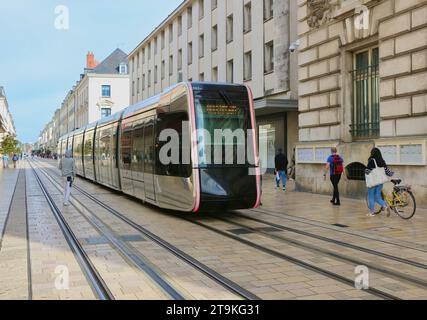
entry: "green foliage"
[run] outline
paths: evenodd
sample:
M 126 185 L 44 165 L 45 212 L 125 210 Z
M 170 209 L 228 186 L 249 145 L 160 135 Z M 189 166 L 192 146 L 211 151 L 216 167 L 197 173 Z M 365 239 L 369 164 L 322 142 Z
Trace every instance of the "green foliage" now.
M 19 147 L 18 149 L 19 141 L 14 137 L 9 135 L 3 140 L 0 146 L 0 153 L 2 154 L 6 154 L 19 153 Z

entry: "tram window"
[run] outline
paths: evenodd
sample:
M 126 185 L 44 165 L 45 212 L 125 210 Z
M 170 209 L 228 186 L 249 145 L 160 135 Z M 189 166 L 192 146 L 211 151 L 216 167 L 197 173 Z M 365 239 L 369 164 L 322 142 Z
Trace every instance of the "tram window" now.
M 93 131 L 92 131 L 85 133 L 85 138 L 84 153 L 84 157 L 86 161 L 92 159 L 93 145 Z
M 179 177 L 183 177 L 187 178 L 191 176 L 191 164 L 183 164 L 183 152 L 186 152 L 186 148 L 183 147 L 183 123 L 188 122 L 188 112 L 178 112 L 170 114 L 159 115 L 157 122 L 156 152 L 157 163 L 156 164 L 156 171 L 158 175 L 162 175 Z M 174 130 L 178 133 L 179 137 L 179 146 L 180 160 L 180 164 L 163 164 L 160 160 L 160 152 L 161 148 L 165 146 L 169 141 L 164 142 L 159 141 L 159 137 L 161 132 L 166 129 L 170 129 Z M 185 147 L 185 141 L 184 144 Z
M 121 158 L 122 160 L 123 168 L 128 170 L 130 169 L 131 161 L 131 157 L 132 135 L 132 125 L 129 123 L 127 123 L 122 125 L 121 146 Z
M 145 148 L 144 157 L 144 172 L 149 173 L 154 173 L 154 126 L 151 124 L 146 126 L 145 125 L 144 132 Z
M 132 140 L 133 145 L 132 158 L 132 170 L 134 171 L 143 172 L 143 165 L 144 143 L 144 136 L 143 138 L 144 129 L 141 121 L 133 123 L 133 127 Z
M 209 133 L 211 142 L 203 137 L 199 137 L 199 161 L 202 166 L 217 165 L 248 165 L 248 158 L 246 146 L 247 134 L 247 130 L 251 128 L 249 109 L 249 101 L 247 92 L 201 90 L 195 92 L 196 124 L 198 129 L 202 129 Z M 230 129 L 234 135 L 232 144 L 233 150 L 233 155 L 228 155 L 226 151 L 227 138 L 223 137 L 222 141 L 213 141 L 216 130 L 225 130 Z M 243 134 L 239 134 L 239 130 L 243 130 Z M 221 144 L 216 147 L 215 143 Z

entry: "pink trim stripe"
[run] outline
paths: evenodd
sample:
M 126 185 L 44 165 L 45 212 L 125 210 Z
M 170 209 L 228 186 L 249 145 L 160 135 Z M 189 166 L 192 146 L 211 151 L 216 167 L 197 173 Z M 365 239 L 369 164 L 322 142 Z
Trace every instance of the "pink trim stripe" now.
M 255 115 L 255 111 L 253 99 L 253 95 L 251 89 L 246 84 L 247 92 L 248 90 L 250 108 L 251 120 L 252 130 L 254 130 L 253 141 L 253 148 L 255 157 L 256 175 L 257 195 L 257 199 L 255 204 L 253 208 L 257 208 L 260 206 L 261 200 L 261 184 L 260 169 L 259 154 L 256 141 L 257 135 L 256 133 L 257 131 Z
M 190 83 L 188 83 L 187 86 L 189 93 L 190 98 L 189 101 L 189 106 L 191 119 L 192 129 L 192 158 L 193 168 L 199 168 L 198 154 L 197 149 L 198 149 L 197 138 L 196 119 L 195 112 L 195 107 L 193 91 L 192 87 Z M 200 208 L 200 200 L 201 195 L 200 184 L 200 174 L 199 169 L 193 169 L 194 186 L 195 196 L 195 205 L 192 212 L 198 212 Z

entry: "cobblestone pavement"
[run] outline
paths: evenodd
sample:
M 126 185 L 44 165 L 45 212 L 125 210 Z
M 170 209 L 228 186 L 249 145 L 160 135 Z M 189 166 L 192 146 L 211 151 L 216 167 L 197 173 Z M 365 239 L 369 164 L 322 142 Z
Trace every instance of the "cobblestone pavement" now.
M 260 299 L 381 299 L 386 298 L 427 299 L 427 229 L 426 210 L 420 209 L 412 220 L 405 221 L 397 217 L 367 217 L 365 201 L 343 199 L 341 208 L 331 207 L 327 196 L 276 190 L 272 178 L 264 181 L 263 205 L 260 209 L 197 215 L 166 212 L 150 206 L 82 179 L 77 179 L 76 185 L 138 224 Z M 144 236 L 138 230 L 114 216 L 108 210 L 74 189 L 71 206 L 63 207 L 61 200 L 61 181 L 54 161 L 43 161 L 36 164 L 38 174 L 96 269 L 116 299 L 171 299 L 171 294 L 155 281 L 147 268 L 156 274 L 185 299 L 240 299 L 241 297 Z M 5 229 L 0 254 L 0 299 L 93 299 L 97 298 L 52 214 L 29 166 L 22 164 L 22 171 L 0 170 L 0 233 Z M 354 282 L 358 275 L 355 268 L 363 265 L 368 267 L 369 290 L 356 290 Z M 70 276 L 69 289 L 57 288 L 61 266 L 66 266 Z M 25 220 L 24 199 L 28 208 L 28 225 L 29 243 L 26 237 L 26 223 L 16 223 Z M 13 194 L 14 187 L 26 181 L 26 192 Z

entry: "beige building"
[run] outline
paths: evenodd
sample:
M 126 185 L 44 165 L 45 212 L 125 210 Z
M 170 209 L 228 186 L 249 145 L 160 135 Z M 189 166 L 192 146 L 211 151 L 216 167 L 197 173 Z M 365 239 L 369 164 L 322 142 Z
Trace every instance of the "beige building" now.
M 10 112 L 9 107 L 4 88 L 0 86 L 0 143 L 2 142 L 4 137 L 11 135 L 16 136 L 16 132 L 12 116 Z
M 297 3 L 293 0 L 186 0 L 145 39 L 129 54 L 129 69 L 131 77 L 130 94 L 132 104 L 139 102 L 161 92 L 166 88 L 181 81 L 204 81 L 238 83 L 244 83 L 251 87 L 254 95 L 258 125 L 268 133 L 261 137 L 268 145 L 268 155 L 264 155 L 262 162 L 266 167 L 273 168 L 276 149 L 283 148 L 291 156 L 297 137 L 297 63 L 296 56 L 289 53 L 290 44 L 297 39 Z
M 365 197 L 366 191 L 363 167 L 367 162 L 371 148 L 375 146 L 381 149 L 387 162 L 404 182 L 413 186 L 417 200 L 422 206 L 427 206 L 427 89 L 427 0 L 343 0 L 339 1 L 317 0 L 298 0 L 299 68 L 299 142 L 297 152 L 297 181 L 300 189 L 323 193 L 330 190 L 330 185 L 323 180 L 321 170 L 331 147 L 337 145 L 346 162 L 348 178 L 342 184 L 344 194 L 351 196 Z
M 56 112 L 50 124 L 49 123 L 41 134 L 47 136 L 53 141 L 46 142 L 42 135 L 41 142 L 55 148 L 60 137 L 79 128 L 115 113 L 129 106 L 129 80 L 127 54 L 119 49 L 117 49 L 99 64 L 96 60 L 93 53 L 89 52 L 87 56 L 87 61 L 84 74 L 80 74 L 80 79 L 67 94 L 61 106 Z M 51 123 L 52 133 L 47 135 Z

